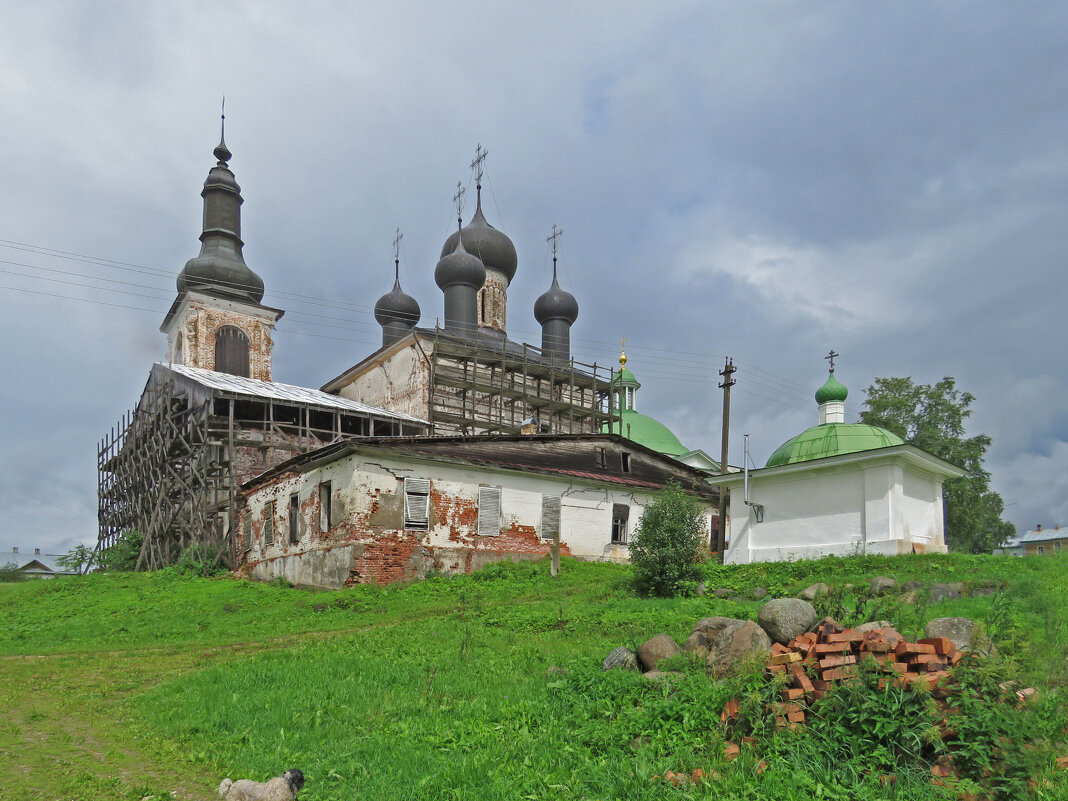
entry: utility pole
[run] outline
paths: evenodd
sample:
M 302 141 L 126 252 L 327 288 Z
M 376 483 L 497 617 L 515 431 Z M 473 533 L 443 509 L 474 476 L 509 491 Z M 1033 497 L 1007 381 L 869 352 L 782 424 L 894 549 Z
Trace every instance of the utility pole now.
M 718 385 L 723 391 L 722 433 L 721 446 L 721 464 L 720 475 L 726 475 L 728 468 L 729 419 L 730 409 L 730 388 L 737 382 L 731 377 L 736 370 L 731 357 L 726 357 L 724 369 L 718 373 L 725 379 Z M 719 562 L 723 563 L 725 547 L 725 533 L 727 517 L 727 492 L 721 484 L 718 515 L 719 524 L 715 542 L 711 543 L 712 549 L 719 554 Z

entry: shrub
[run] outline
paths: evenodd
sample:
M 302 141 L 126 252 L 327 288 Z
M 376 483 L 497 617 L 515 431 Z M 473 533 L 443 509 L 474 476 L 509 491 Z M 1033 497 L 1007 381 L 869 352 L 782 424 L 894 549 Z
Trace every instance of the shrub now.
M 703 520 L 697 502 L 685 493 L 679 484 L 671 482 L 660 491 L 653 503 L 646 508 L 630 547 L 630 551 L 635 587 L 640 594 L 671 597 L 702 578 L 700 556 L 705 534 Z
M 124 571 L 131 571 L 135 569 L 142 545 L 143 535 L 138 530 L 128 530 L 112 545 L 98 554 L 98 563 L 103 570 L 115 572 Z

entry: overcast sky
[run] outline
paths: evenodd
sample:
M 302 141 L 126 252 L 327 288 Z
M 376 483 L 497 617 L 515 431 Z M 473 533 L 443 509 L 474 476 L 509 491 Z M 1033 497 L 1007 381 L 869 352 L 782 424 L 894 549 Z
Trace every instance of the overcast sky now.
M 231 165 L 242 188 L 246 262 L 266 281 L 265 304 L 288 310 L 275 335 L 274 379 L 317 388 L 377 348 L 382 335 L 369 310 L 391 286 L 393 230 L 402 229 L 401 280 L 431 326 L 443 311 L 432 268 L 455 219 L 450 199 L 480 143 L 486 147 L 486 217 L 515 241 L 520 263 L 508 297 L 511 338 L 541 343 L 532 303 L 552 280 L 546 235 L 561 226 L 560 281 L 581 303 L 572 349 L 585 362 L 614 363 L 622 336 L 639 381 L 638 409 L 667 423 L 687 446 L 718 456 L 721 400 L 718 371 L 729 354 L 739 369 L 732 398 L 731 463 L 740 463 L 744 432 L 758 467 L 780 443 L 817 421 L 813 392 L 826 378 L 826 351 L 839 351 L 837 376 L 850 388 L 846 421 L 854 422 L 874 378 L 905 375 L 925 384 L 949 375 L 976 398 L 969 431 L 994 437 L 987 464 L 1018 530 L 1068 523 L 1068 281 L 1068 4 L 685 2 L 287 4 L 254 2 L 6 3 L 0 33 L 0 437 L 0 550 L 40 548 L 53 554 L 96 539 L 96 442 L 136 400 L 166 344 L 158 328 L 175 294 L 174 276 L 199 250 L 202 182 L 214 161 L 220 99 L 225 94 Z

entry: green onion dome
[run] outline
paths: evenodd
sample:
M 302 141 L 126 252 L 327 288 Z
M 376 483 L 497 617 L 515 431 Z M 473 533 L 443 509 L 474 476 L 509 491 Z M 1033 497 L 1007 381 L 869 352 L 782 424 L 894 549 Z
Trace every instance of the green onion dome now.
M 832 370 L 826 382 L 816 391 L 815 396 L 817 403 L 821 404 L 834 401 L 844 402 L 848 395 L 848 389 L 838 381 Z

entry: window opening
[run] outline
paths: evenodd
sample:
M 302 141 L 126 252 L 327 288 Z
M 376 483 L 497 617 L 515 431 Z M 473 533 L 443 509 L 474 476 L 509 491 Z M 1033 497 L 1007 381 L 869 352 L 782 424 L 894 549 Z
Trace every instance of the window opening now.
M 542 500 L 542 515 L 541 536 L 544 538 L 553 538 L 559 534 L 560 530 L 561 500 L 560 496 L 549 496 L 543 495 Z
M 623 472 L 630 472 L 631 468 L 631 454 L 628 452 L 621 452 L 621 466 Z
M 288 534 L 289 544 L 297 543 L 299 539 L 299 495 L 295 493 L 290 495 L 288 511 Z
M 477 527 L 479 536 L 496 536 L 500 534 L 501 511 L 501 492 L 500 488 L 479 487 L 478 504 L 478 520 Z
M 227 373 L 243 377 L 250 377 L 249 337 L 237 326 L 226 325 L 216 331 L 215 354 L 215 371 Z
M 599 448 L 597 455 L 598 466 L 602 469 L 607 469 L 607 452 L 605 448 Z
M 332 499 L 330 482 L 321 482 L 319 485 L 319 529 L 321 533 L 325 533 L 329 531 L 331 526 L 331 514 L 332 510 L 331 505 Z
M 628 524 L 630 507 L 626 504 L 613 504 L 612 520 L 611 541 L 614 544 L 627 544 L 628 540 Z
M 429 499 L 431 483 L 429 479 L 404 478 L 404 529 L 427 531 L 429 527 Z
M 274 539 L 274 527 L 275 505 L 275 501 L 269 501 L 265 506 L 264 514 L 263 531 L 264 542 L 265 546 L 273 545 Z

